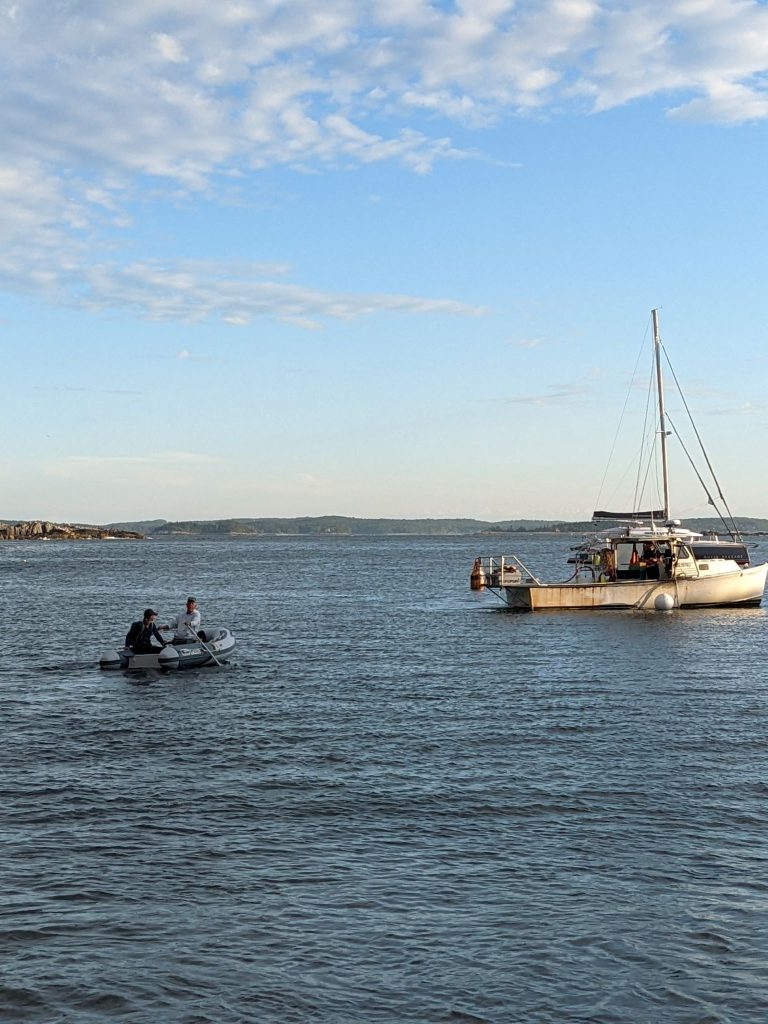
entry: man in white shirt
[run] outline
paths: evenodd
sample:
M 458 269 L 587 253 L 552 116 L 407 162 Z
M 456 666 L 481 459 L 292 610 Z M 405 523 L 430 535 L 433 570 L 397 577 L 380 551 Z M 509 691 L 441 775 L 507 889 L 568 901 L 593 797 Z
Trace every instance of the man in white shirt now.
M 186 604 L 186 610 L 175 617 L 165 629 L 174 629 L 173 643 L 178 644 L 196 641 L 201 622 L 201 615 L 197 608 L 197 603 L 195 597 L 188 597 Z

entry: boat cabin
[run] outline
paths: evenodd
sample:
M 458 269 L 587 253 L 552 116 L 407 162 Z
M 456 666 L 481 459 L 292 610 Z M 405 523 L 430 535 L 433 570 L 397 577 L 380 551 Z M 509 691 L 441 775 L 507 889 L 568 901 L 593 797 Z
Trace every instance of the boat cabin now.
M 618 543 L 614 546 L 616 565 L 615 578 L 619 580 L 634 580 L 665 579 L 671 577 L 674 554 L 674 546 L 670 540 L 663 541 L 627 542 Z M 686 546 L 680 545 L 681 550 Z M 682 553 L 680 549 L 678 557 Z
M 605 582 L 659 580 L 697 577 L 703 574 L 715 574 L 749 566 L 750 561 L 746 546 L 742 543 L 720 540 L 716 536 L 705 538 L 688 530 L 673 529 L 666 531 L 627 528 L 619 534 L 609 535 L 582 548 L 572 560 L 577 566 L 577 575 Z

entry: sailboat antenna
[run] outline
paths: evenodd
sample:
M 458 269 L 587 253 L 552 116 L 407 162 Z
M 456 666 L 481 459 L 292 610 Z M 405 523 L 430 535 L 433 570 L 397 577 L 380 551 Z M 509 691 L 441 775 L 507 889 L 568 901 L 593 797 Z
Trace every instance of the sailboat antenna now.
M 660 353 L 661 345 L 659 328 L 658 309 L 652 309 L 654 345 L 654 351 L 656 370 L 658 405 L 661 460 L 662 466 L 664 514 L 665 521 L 669 519 L 670 511 L 668 462 L 667 447 L 667 436 L 664 401 L 664 393 Z

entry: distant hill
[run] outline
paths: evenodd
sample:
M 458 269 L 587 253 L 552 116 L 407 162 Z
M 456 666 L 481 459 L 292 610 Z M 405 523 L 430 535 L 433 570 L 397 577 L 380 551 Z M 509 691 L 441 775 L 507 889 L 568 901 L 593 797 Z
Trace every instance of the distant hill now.
M 147 521 L 139 521 L 131 523 L 110 523 L 105 525 L 105 529 L 124 530 L 139 532 L 147 535 L 165 524 L 168 521 L 164 519 L 156 519 Z
M 557 525 L 537 520 L 522 520 L 518 522 L 488 522 L 471 519 L 368 519 L 338 516 L 319 517 L 240 519 L 205 521 L 168 522 L 152 531 L 152 536 L 163 537 L 186 536 L 232 537 L 243 536 L 428 536 L 458 536 L 492 532 L 544 531 L 553 529 Z M 569 523 L 565 528 L 570 531 L 574 527 Z
M 288 518 L 243 518 L 216 520 L 171 522 L 161 519 L 92 526 L 85 524 L 56 524 L 43 521 L 0 521 L 0 540 L 33 539 L 140 539 L 144 537 L 218 539 L 294 536 L 307 537 L 439 537 L 516 535 L 542 533 L 593 534 L 612 525 L 604 522 L 601 526 L 590 521 L 573 522 L 523 519 L 493 522 L 471 519 L 369 519 L 339 516 Z M 768 518 L 736 517 L 737 528 L 746 536 L 768 535 Z M 723 535 L 728 533 L 719 519 L 687 519 L 685 525 L 700 532 L 713 531 Z
M 110 529 L 131 530 L 159 538 L 175 538 L 196 537 L 212 539 L 267 536 L 329 536 L 352 537 L 402 536 L 468 536 L 473 535 L 557 532 L 562 533 L 586 533 L 599 531 L 599 527 L 590 521 L 573 522 L 524 519 L 492 522 L 473 519 L 372 519 L 338 516 L 288 518 L 240 518 L 200 521 L 176 521 L 158 520 L 109 524 Z M 744 533 L 768 533 L 768 519 L 737 517 L 737 524 Z M 725 532 L 720 520 L 714 519 L 687 520 L 685 525 L 695 530 Z
M 323 536 L 448 535 L 472 534 L 482 529 L 484 525 L 473 520 L 422 520 L 366 519 L 338 516 L 242 519 L 203 521 L 167 522 L 151 532 L 153 536 L 224 536 L 228 537 L 245 536 Z

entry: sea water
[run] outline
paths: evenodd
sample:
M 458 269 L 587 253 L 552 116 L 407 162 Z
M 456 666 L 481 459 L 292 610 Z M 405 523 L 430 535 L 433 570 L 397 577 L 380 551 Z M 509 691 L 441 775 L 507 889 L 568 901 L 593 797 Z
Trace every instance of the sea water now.
M 216 542 L 9 543 L 0 548 L 5 636 L 0 671 L 0 894 L 0 1019 L 4 1022 L 258 1024 L 482 1024 L 588 1022 L 596 1024 L 752 1024 L 768 1019 L 768 620 L 765 609 L 672 612 L 509 613 L 467 587 L 475 556 L 516 552 L 533 569 L 564 579 L 568 538 L 347 539 L 328 537 Z M 165 621 L 192 593 L 207 625 L 229 625 L 239 642 L 230 666 L 133 678 L 97 669 L 101 651 L 119 645 L 131 620 L 151 605 Z

